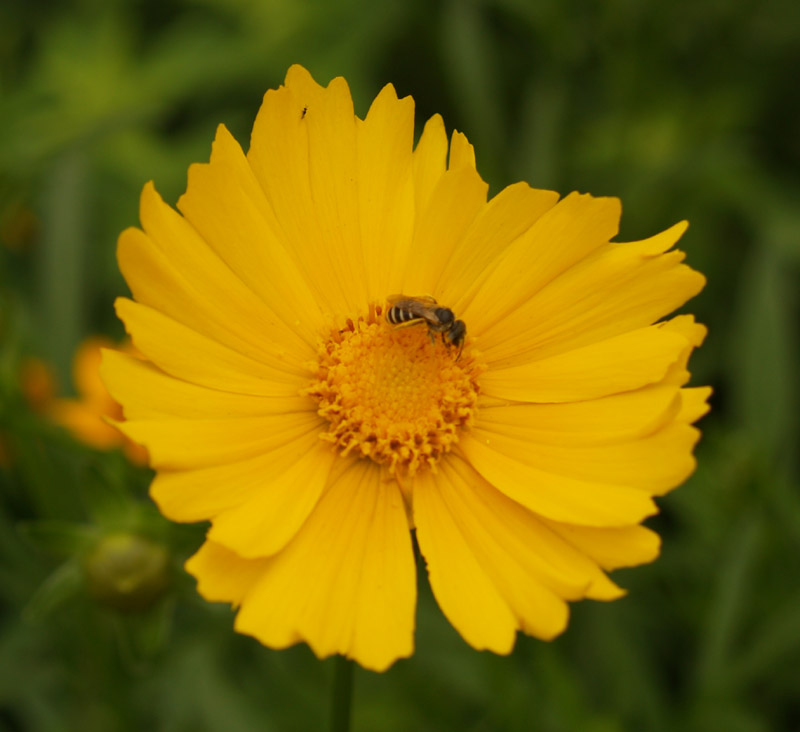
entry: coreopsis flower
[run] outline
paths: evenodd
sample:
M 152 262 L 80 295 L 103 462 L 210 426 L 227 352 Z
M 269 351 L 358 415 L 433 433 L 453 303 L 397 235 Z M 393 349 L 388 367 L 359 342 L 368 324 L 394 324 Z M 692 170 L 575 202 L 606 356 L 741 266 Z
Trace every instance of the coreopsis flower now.
M 247 154 L 221 125 L 208 164 L 193 165 L 176 213 L 147 184 L 141 198 L 141 228 L 122 232 L 117 257 L 134 299 L 119 299 L 116 310 L 147 362 L 108 352 L 102 369 L 111 393 L 124 406 L 126 434 L 147 447 L 157 473 L 151 493 L 165 515 L 176 521 L 211 521 L 206 542 L 186 564 L 204 598 L 237 606 L 235 629 L 277 649 L 305 640 L 320 658 L 339 652 L 376 671 L 412 653 L 416 588 L 412 533 L 416 535 L 434 594 L 445 615 L 471 646 L 510 653 L 518 630 L 548 640 L 565 630 L 570 600 L 619 598 L 623 592 L 605 572 L 655 559 L 659 537 L 640 523 L 658 510 L 653 499 L 680 484 L 695 468 L 692 454 L 709 389 L 687 387 L 687 359 L 706 331 L 690 315 L 660 320 L 700 290 L 705 279 L 682 263 L 683 253 L 671 249 L 687 226 L 683 222 L 645 241 L 614 243 L 621 209 L 618 199 L 538 190 L 518 182 L 489 200 L 469 142 L 458 132 L 448 142 L 441 117 L 432 117 L 413 146 L 414 103 L 386 85 L 363 120 L 355 116 L 347 83 L 339 77 L 323 88 L 301 67 L 293 66 L 281 88 L 266 92 Z
M 103 349 L 115 348 L 113 341 L 99 336 L 92 336 L 84 340 L 76 350 L 72 365 L 74 383 L 77 394 L 77 398 L 66 398 L 50 399 L 46 411 L 53 420 L 63 426 L 79 441 L 98 450 L 122 449 L 128 459 L 134 464 L 143 465 L 147 462 L 146 450 L 130 440 L 114 426 L 114 422 L 122 418 L 121 406 L 111 397 L 101 379 L 99 372 Z M 129 344 L 120 348 L 134 358 L 134 353 Z

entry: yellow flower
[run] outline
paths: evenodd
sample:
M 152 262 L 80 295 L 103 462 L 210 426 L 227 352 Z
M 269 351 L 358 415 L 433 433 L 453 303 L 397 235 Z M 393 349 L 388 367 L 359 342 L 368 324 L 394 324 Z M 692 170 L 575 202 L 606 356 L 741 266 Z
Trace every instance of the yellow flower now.
M 681 263 L 684 254 L 670 249 L 686 228 L 685 222 L 642 242 L 612 243 L 621 213 L 619 200 L 573 193 L 564 198 L 519 182 L 487 202 L 487 185 L 476 172 L 473 149 L 459 132 L 448 143 L 441 117 L 430 118 L 415 149 L 413 145 L 414 101 L 385 86 L 363 120 L 355 117 L 348 87 L 341 77 L 321 88 L 302 67 L 293 66 L 283 87 L 266 93 L 247 156 L 221 125 L 208 164 L 193 165 L 176 213 L 147 184 L 141 198 L 142 229 L 127 229 L 119 239 L 118 261 L 135 299 L 119 299 L 116 310 L 146 362 L 107 352 L 102 371 L 112 394 L 125 408 L 124 432 L 147 447 L 158 472 L 151 493 L 165 515 L 177 521 L 211 521 L 206 543 L 186 564 L 204 598 L 238 606 L 235 628 L 276 649 L 305 640 L 319 657 L 341 653 L 376 671 L 412 653 L 416 584 L 412 533 L 414 529 L 439 606 L 466 641 L 476 648 L 510 653 L 518 630 L 547 640 L 564 631 L 572 599 L 611 600 L 623 594 L 604 571 L 649 562 L 658 554 L 659 538 L 639 522 L 658 511 L 654 500 L 690 475 L 698 431 L 689 425 L 704 413 L 709 389 L 685 389 L 687 359 L 706 331 L 690 315 L 657 322 L 703 288 L 704 278 Z M 399 294 L 437 300 L 467 324 L 464 353 L 424 322 L 401 329 L 386 322 L 387 298 Z
M 83 341 L 76 351 L 73 360 L 73 378 L 78 397 L 74 399 L 67 398 L 53 399 L 47 406 L 47 410 L 52 419 L 67 429 L 79 441 L 98 450 L 109 450 L 121 447 L 130 461 L 139 465 L 145 465 L 147 461 L 146 449 L 132 442 L 111 423 L 122 418 L 121 406 L 112 399 L 100 378 L 101 350 L 115 347 L 111 341 L 102 337 L 89 337 Z M 132 357 L 136 354 L 129 345 L 121 349 Z

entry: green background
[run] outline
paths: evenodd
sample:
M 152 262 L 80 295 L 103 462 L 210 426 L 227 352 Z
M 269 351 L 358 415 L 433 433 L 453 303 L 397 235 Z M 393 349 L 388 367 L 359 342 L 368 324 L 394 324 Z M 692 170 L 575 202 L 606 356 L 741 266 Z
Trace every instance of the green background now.
M 138 192 L 150 178 L 171 204 L 184 189 L 188 164 L 207 159 L 216 124 L 223 121 L 244 145 L 264 91 L 280 84 L 290 63 L 303 63 L 322 84 L 338 74 L 348 78 L 360 116 L 385 82 L 417 100 L 417 128 L 436 111 L 475 143 L 478 167 L 495 192 L 520 178 L 537 187 L 620 196 L 624 207 L 621 240 L 645 237 L 686 217 L 692 224 L 681 243 L 691 265 L 708 275 L 708 287 L 687 307 L 711 328 L 707 342 L 693 358 L 694 383 L 714 386 L 713 412 L 703 420 L 698 471 L 685 486 L 661 501 L 663 512 L 649 523 L 664 536 L 663 556 L 653 565 L 614 574 L 631 593 L 619 602 L 574 604 L 570 629 L 552 644 L 520 637 L 510 658 L 475 652 L 447 625 L 421 579 L 416 654 L 381 675 L 357 669 L 353 729 L 365 731 L 446 730 L 526 730 L 602 732 L 621 730 L 799 730 L 800 724 L 800 486 L 798 482 L 798 264 L 800 260 L 800 5 L 794 0 L 640 2 L 353 0 L 76 0 L 72 3 L 4 1 L 0 13 L 0 431 L 14 460 L 0 475 L 0 731 L 313 730 L 325 728 L 333 662 L 317 662 L 305 645 L 278 653 L 232 633 L 230 610 L 201 601 L 179 566 L 200 542 L 204 527 L 174 526 L 161 519 L 146 497 L 149 472 L 130 468 L 119 453 L 101 454 L 79 445 L 26 407 L 17 382 L 22 359 L 33 354 L 52 363 L 64 393 L 69 393 L 72 350 L 88 333 L 123 334 L 111 308 L 114 297 L 127 291 L 115 264 L 115 236 L 137 220 Z M 81 562 L 100 536 L 118 530 L 133 531 L 167 547 L 174 567 L 167 594 L 147 612 L 120 614 L 96 604 L 87 593 Z

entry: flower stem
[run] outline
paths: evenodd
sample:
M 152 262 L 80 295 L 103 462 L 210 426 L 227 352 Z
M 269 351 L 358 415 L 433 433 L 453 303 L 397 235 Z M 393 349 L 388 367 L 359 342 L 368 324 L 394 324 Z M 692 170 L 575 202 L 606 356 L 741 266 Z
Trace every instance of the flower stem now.
M 334 675 L 332 688 L 331 709 L 331 723 L 330 728 L 331 732 L 348 732 L 350 728 L 351 710 L 352 704 L 354 663 L 343 656 L 336 656 L 334 660 Z

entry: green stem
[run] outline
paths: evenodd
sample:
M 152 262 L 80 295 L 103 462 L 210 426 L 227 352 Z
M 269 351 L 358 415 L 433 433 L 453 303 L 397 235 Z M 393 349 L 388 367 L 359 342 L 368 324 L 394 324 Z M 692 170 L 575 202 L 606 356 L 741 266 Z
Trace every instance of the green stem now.
M 331 723 L 330 728 L 331 732 L 348 732 L 350 728 L 353 688 L 354 663 L 342 656 L 336 656 L 335 661 L 331 705 Z
M 42 246 L 39 252 L 39 293 L 38 304 L 41 329 L 48 336 L 41 342 L 42 352 L 56 367 L 62 387 L 69 391 L 72 357 L 75 347 L 86 330 L 85 314 L 87 280 L 88 248 L 91 238 L 89 230 L 89 165 L 84 149 L 74 146 L 53 162 L 49 183 L 43 194 L 42 207 Z

